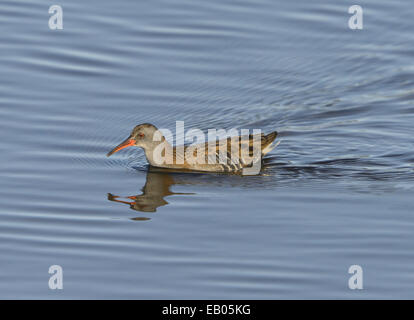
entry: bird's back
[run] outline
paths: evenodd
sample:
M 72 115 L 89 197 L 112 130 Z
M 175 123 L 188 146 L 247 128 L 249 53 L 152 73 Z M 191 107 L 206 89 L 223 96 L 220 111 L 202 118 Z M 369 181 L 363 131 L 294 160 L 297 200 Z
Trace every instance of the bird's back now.
M 274 143 L 278 133 L 275 131 L 266 135 L 262 134 L 252 134 L 244 136 L 229 137 L 225 139 L 198 144 L 189 145 L 184 147 L 185 160 L 182 168 L 204 171 L 234 172 L 251 165 L 255 162 L 260 161 L 262 156 L 268 153 L 278 145 Z M 174 161 L 181 156 L 177 153 L 177 148 L 174 148 Z M 260 142 L 260 150 L 255 150 L 255 141 Z M 191 155 L 194 163 L 188 160 Z

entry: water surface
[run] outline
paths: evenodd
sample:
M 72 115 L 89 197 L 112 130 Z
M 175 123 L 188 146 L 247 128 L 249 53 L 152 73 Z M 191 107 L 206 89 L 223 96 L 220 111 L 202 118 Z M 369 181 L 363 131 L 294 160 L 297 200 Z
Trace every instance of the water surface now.
M 51 31 L 48 27 L 50 1 L 2 1 L 0 5 L 0 153 L 0 256 L 0 298 L 176 298 L 261 299 L 292 298 L 414 298 L 414 222 L 413 201 L 414 179 L 414 33 L 414 6 L 408 1 L 359 1 L 364 10 L 364 30 L 348 29 L 348 7 L 355 3 L 348 1 L 198 1 L 60 1 L 64 14 L 64 30 Z M 216 174 L 171 173 L 149 170 L 142 150 L 129 148 L 107 159 L 105 154 L 128 135 L 133 126 L 146 121 L 175 132 L 175 121 L 185 121 L 186 129 L 259 128 L 266 132 L 278 130 L 283 143 L 269 155 L 260 175 L 251 177 Z M 364 269 L 364 291 L 348 290 L 348 267 L 357 263 Z M 61 265 L 64 271 L 64 291 L 48 289 L 49 265 Z

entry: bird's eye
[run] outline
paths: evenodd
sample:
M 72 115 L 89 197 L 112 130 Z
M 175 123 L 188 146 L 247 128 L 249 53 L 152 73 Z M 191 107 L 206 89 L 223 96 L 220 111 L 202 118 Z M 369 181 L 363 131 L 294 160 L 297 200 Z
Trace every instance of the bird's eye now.
M 143 133 L 139 133 L 139 137 L 143 138 L 145 135 Z

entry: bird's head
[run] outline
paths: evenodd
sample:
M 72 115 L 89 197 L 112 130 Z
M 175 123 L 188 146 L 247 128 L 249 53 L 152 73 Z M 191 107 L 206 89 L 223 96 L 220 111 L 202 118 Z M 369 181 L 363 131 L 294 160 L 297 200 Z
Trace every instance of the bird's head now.
M 117 152 L 127 147 L 134 146 L 145 148 L 152 146 L 154 143 L 158 144 L 160 140 L 162 141 L 165 138 L 161 135 L 162 138 L 160 139 L 154 139 L 154 135 L 158 132 L 159 133 L 158 129 L 152 124 L 145 123 L 135 126 L 128 138 L 118 145 L 107 154 L 108 157 Z

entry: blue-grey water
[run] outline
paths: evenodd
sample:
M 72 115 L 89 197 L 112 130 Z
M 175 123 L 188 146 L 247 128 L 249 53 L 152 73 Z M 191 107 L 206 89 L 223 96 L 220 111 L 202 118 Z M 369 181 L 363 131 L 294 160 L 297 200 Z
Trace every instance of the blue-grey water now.
M 414 298 L 414 4 L 410 1 L 362 0 L 357 3 L 363 8 L 363 30 L 348 29 L 350 1 L 192 0 L 158 1 L 58 1 L 1 0 L 0 11 L 0 298 L 83 298 L 191 299 Z M 128 135 L 133 126 L 146 121 L 175 132 L 175 121 L 185 121 L 186 129 L 258 128 L 266 132 L 279 130 L 281 145 L 269 154 L 260 176 L 170 173 L 149 170 L 142 149 L 128 148 L 107 159 L 105 154 Z M 48 8 L 55 3 L 63 7 L 63 30 L 50 30 Z M 348 289 L 349 266 L 360 265 L 363 269 L 363 290 Z M 63 267 L 63 290 L 50 290 L 48 285 L 50 265 Z

